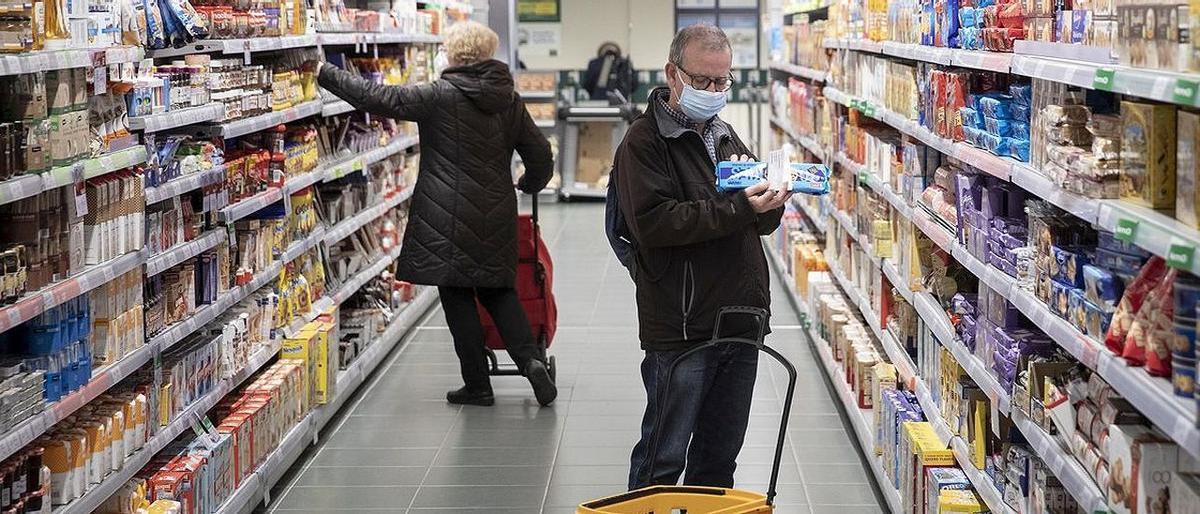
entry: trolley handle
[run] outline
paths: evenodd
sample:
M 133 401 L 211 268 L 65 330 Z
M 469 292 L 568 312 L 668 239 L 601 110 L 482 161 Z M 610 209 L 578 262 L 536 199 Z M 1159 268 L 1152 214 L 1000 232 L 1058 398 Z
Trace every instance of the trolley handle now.
M 693 354 L 721 343 L 734 343 L 751 345 L 771 356 L 783 366 L 788 374 L 788 386 L 782 411 L 770 481 L 766 497 L 768 505 L 773 505 L 773 500 L 777 493 L 777 485 L 789 418 L 797 380 L 797 373 L 793 364 L 777 351 L 764 343 L 769 316 L 765 309 L 753 307 L 735 306 L 726 306 L 719 310 L 712 340 L 695 345 L 674 359 L 668 367 L 666 375 L 666 385 L 659 393 L 659 415 L 655 418 L 654 437 L 650 442 L 647 472 L 647 482 L 653 480 L 662 421 L 672 382 L 674 371 L 683 360 Z M 753 340 L 739 337 L 720 338 L 720 329 L 723 318 L 728 315 L 753 315 L 758 323 L 757 339 Z

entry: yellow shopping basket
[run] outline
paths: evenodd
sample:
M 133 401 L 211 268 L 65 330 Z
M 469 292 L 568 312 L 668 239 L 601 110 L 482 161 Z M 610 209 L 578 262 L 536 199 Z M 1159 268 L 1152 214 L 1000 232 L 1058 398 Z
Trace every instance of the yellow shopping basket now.
M 576 514 L 768 514 L 772 512 L 789 415 L 797 378 L 795 367 L 778 352 L 764 343 L 769 313 L 764 309 L 749 307 L 725 307 L 719 310 L 712 340 L 693 347 L 676 358 L 668 367 L 665 386 L 660 393 L 659 405 L 666 405 L 674 371 L 679 363 L 692 354 L 720 343 L 749 344 L 770 355 L 782 365 L 789 374 L 788 386 L 783 407 L 771 477 L 766 494 L 727 488 L 689 486 L 657 485 L 583 503 L 577 509 Z M 758 324 L 757 339 L 719 337 L 722 319 L 729 314 L 754 316 Z M 655 438 L 649 446 L 648 473 L 652 478 L 657 452 L 657 436 L 661 431 L 661 418 L 658 418 L 654 429 Z

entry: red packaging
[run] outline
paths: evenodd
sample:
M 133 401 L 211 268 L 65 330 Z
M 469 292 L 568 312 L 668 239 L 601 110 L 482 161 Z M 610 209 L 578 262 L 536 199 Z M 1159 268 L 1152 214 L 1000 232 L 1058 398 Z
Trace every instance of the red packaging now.
M 961 108 L 966 106 L 968 76 L 964 73 L 955 72 L 947 75 L 947 90 L 946 107 L 948 136 L 957 141 L 965 140 L 962 121 Z
M 239 414 L 232 414 L 224 419 L 217 428 L 218 433 L 226 434 L 232 439 L 234 466 L 234 477 L 235 487 L 239 487 L 243 480 L 247 478 L 253 470 L 252 463 L 252 434 L 251 425 L 247 416 Z
M 1012 52 L 1015 40 L 1025 39 L 1025 32 L 1023 28 L 986 28 L 982 30 L 982 35 L 985 48 L 991 51 L 1002 52 Z
M 1147 350 L 1149 342 L 1157 328 L 1163 324 L 1162 319 L 1166 317 L 1166 328 L 1170 330 L 1173 317 L 1173 284 L 1177 271 L 1171 268 L 1159 282 L 1158 286 L 1149 294 L 1137 314 L 1126 338 L 1122 356 L 1131 366 L 1141 366 L 1146 364 Z
M 1150 331 L 1146 340 L 1143 355 L 1147 372 L 1152 376 L 1163 377 L 1170 377 L 1172 373 L 1170 342 L 1174 336 L 1174 295 L 1173 288 L 1178 272 L 1172 269 L 1164 280 L 1163 293 L 1157 308 L 1152 311 L 1151 318 Z
M 1131 328 L 1135 317 L 1150 292 L 1161 283 L 1163 276 L 1168 272 L 1165 260 L 1155 255 L 1145 265 L 1134 280 L 1127 286 L 1114 314 L 1105 338 L 1105 346 L 1114 353 L 1120 355 L 1124 349 L 1126 336 Z
M 984 28 L 999 27 L 999 23 L 998 6 L 994 4 L 984 8 L 983 12 Z
M 1019 29 L 1024 27 L 1025 14 L 1021 3 L 1013 0 L 1012 2 L 996 5 L 997 26 L 1005 28 L 1012 28 Z
M 934 130 L 939 136 L 946 137 L 947 132 L 947 115 L 945 102 L 947 86 L 947 81 L 946 72 L 935 70 L 930 72 L 930 86 L 932 90 L 932 96 L 934 103 Z

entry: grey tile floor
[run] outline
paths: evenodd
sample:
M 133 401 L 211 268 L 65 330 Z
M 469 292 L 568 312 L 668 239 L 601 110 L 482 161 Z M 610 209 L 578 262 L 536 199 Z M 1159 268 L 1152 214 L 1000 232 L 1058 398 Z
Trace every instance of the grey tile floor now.
M 408 513 L 572 513 L 580 502 L 624 491 L 630 449 L 636 441 L 645 397 L 637 369 L 643 353 L 638 349 L 632 282 L 611 254 L 603 234 L 602 204 L 552 204 L 543 209 L 542 230 L 555 260 L 555 287 L 559 309 L 559 331 L 551 351 L 558 361 L 559 400 L 550 408 L 538 408 L 526 381 L 518 377 L 493 377 L 497 403 L 491 408 L 446 405 L 443 393 L 460 385 L 456 359 L 441 311 L 435 308 L 342 413 L 276 488 L 269 511 L 284 514 L 341 510 Z M 800 374 L 780 476 L 777 514 L 877 513 L 882 511 L 871 481 L 812 352 L 797 331 L 795 312 L 782 294 L 776 293 L 773 305 L 775 332 L 767 341 L 793 361 Z M 766 491 L 786 380 L 783 370 L 765 357 L 760 367 L 749 432 L 736 475 L 738 488 Z

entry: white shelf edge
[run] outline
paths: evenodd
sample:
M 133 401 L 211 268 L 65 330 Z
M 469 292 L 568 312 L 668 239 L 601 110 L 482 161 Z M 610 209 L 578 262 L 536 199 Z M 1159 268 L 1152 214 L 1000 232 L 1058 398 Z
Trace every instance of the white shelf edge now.
M 409 199 L 413 193 L 413 188 L 409 187 L 394 193 L 379 204 L 365 209 L 353 217 L 343 220 L 327 230 L 324 236 L 325 245 L 331 245 L 344 239 L 363 227 Z
M 341 304 L 347 300 L 362 287 L 373 278 L 377 276 L 398 258 L 401 252 L 401 247 L 398 246 L 393 249 L 381 255 L 375 257 L 376 263 L 360 271 L 343 283 L 332 296 L 333 302 L 337 304 Z
M 88 292 L 136 268 L 145 262 L 145 251 L 137 250 L 97 265 L 89 266 L 79 274 L 50 285 L 38 291 L 27 295 L 11 305 L 0 308 L 0 332 L 7 331 L 47 310 Z
M 145 192 L 147 205 L 149 205 L 170 199 L 185 193 L 211 185 L 222 182 L 225 175 L 225 166 L 221 164 L 209 169 L 181 176 L 154 187 L 146 187 Z
M 280 110 L 265 114 L 222 123 L 215 126 L 222 137 L 228 139 L 265 130 L 278 125 L 287 123 L 322 113 L 323 103 L 318 99 L 305 102 Z
M 266 190 L 255 195 L 228 206 L 219 211 L 220 220 L 225 223 L 229 224 L 246 217 L 262 209 L 282 200 L 284 195 L 282 189 L 273 187 Z
M 144 116 L 132 116 L 128 118 L 129 129 L 147 132 L 157 132 L 179 127 L 212 121 L 224 116 L 224 104 L 211 103 L 211 104 Z
M 77 166 L 83 166 L 85 180 L 97 177 L 146 162 L 146 148 L 140 144 L 133 147 L 83 160 L 76 164 L 56 167 L 45 173 L 21 175 L 0 183 L 0 204 L 10 203 L 61 187 L 74 184 L 73 169 Z
M 211 230 L 191 241 L 177 245 L 147 259 L 145 264 L 146 268 L 145 277 L 154 276 L 168 269 L 217 246 L 227 240 L 227 230 L 223 227 Z
M 818 81 L 823 82 L 827 80 L 828 76 L 828 72 L 809 67 L 776 61 L 772 61 L 769 68 L 814 81 Z

